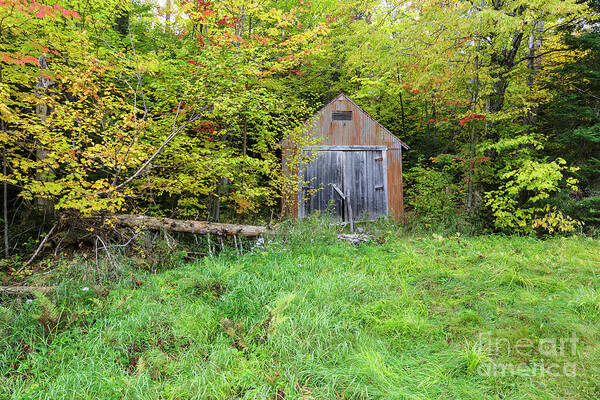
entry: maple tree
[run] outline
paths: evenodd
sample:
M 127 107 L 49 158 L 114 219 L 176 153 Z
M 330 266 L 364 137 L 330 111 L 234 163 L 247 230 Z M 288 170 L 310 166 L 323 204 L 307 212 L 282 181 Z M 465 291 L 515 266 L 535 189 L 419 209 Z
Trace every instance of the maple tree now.
M 269 34 L 285 33 L 289 27 L 298 25 L 293 13 L 283 14 L 254 9 L 254 30 L 246 35 L 238 35 L 239 23 L 229 22 L 239 17 L 222 2 L 217 9 L 208 2 L 183 3 L 181 8 L 189 14 L 189 18 L 171 21 L 172 36 L 157 57 L 150 57 L 149 49 L 131 59 L 135 46 L 127 53 L 106 43 L 99 46 L 101 50 L 113 49 L 102 60 L 86 50 L 95 47 L 85 32 L 76 28 L 57 30 L 57 12 L 65 18 L 80 18 L 76 12 L 61 8 L 18 2 L 13 9 L 5 2 L 2 7 L 11 17 L 26 19 L 33 14 L 41 20 L 27 20 L 35 26 L 21 27 L 22 31 L 37 32 L 35 37 L 23 38 L 23 48 L 3 48 L 2 60 L 9 65 L 3 67 L 5 122 L 11 126 L 7 131 L 18 131 L 25 140 L 6 134 L 5 139 L 17 147 L 29 140 L 48 146 L 45 161 L 26 154 L 10 161 L 22 168 L 18 178 L 25 179 L 25 170 L 31 178 L 48 166 L 58 173 L 46 182 L 34 179 L 23 184 L 24 197 L 54 197 L 55 206 L 97 211 L 106 208 L 111 212 L 124 201 L 123 195 L 117 195 L 116 188 L 127 175 L 126 170 L 135 170 L 171 130 L 170 126 L 178 126 L 194 115 L 194 125 L 170 142 L 169 150 L 154 161 L 174 163 L 166 174 L 177 174 L 177 163 L 182 162 L 193 172 L 176 188 L 171 181 L 167 189 L 174 192 L 186 190 L 198 195 L 197 189 L 210 193 L 210 185 L 198 184 L 206 178 L 222 175 L 248 174 L 255 168 L 268 173 L 272 166 L 268 153 L 290 120 L 278 110 L 285 107 L 270 88 L 268 80 L 277 74 L 285 74 L 301 61 L 298 57 L 309 52 L 310 41 L 320 34 L 322 27 L 296 33 L 275 42 Z M 52 83 L 43 94 L 33 88 L 18 98 L 16 88 L 18 82 L 41 76 Z M 43 121 L 32 114 L 19 113 L 17 106 L 33 107 L 45 102 L 52 110 Z M 53 68 L 41 70 L 37 59 L 30 55 L 37 47 L 49 53 L 46 63 Z M 141 184 L 140 189 L 164 188 L 165 175 L 158 173 L 154 182 Z M 91 181 L 87 172 L 91 168 L 91 176 L 102 169 L 107 175 Z M 52 46 L 41 38 L 45 29 L 52 38 Z M 248 175 L 244 179 L 250 188 L 252 178 Z M 7 36 L 17 37 L 21 32 L 9 32 Z M 120 44 L 126 46 L 130 38 L 123 38 Z M 126 79 L 113 79 L 126 74 L 132 75 Z M 188 162 L 206 163 L 205 168 Z M 74 134 L 82 141 L 73 143 Z M 93 195 L 101 191 L 109 196 Z
M 308 107 L 299 99 L 282 97 L 278 91 L 278 80 L 287 75 L 300 75 L 297 69 L 320 45 L 327 31 L 327 24 L 316 21 L 305 27 L 297 16 L 309 8 L 302 3 L 285 11 L 256 3 L 184 1 L 174 5 L 164 25 L 165 11 L 151 7 L 107 1 L 101 4 L 71 2 L 71 8 L 21 0 L 7 0 L 0 4 L 2 41 L 0 45 L 1 72 L 0 105 L 5 172 L 1 178 L 19 197 L 45 212 L 75 210 L 86 215 L 114 213 L 126 210 L 159 214 L 168 208 L 170 213 L 197 216 L 207 211 L 217 220 L 221 201 L 238 214 L 256 211 L 258 206 L 274 204 L 280 182 L 279 165 L 275 150 L 281 137 L 309 114 Z M 115 26 L 110 10 L 119 10 L 119 25 Z

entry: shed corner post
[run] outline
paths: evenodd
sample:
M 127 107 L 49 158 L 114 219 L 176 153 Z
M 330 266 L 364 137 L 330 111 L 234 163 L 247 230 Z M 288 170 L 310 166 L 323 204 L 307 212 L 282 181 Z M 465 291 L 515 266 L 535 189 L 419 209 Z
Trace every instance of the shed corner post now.
M 389 215 L 390 203 L 390 195 L 388 185 L 388 174 L 389 174 L 387 162 L 387 148 L 386 148 L 382 150 L 382 164 L 384 176 L 383 180 L 385 201 L 385 215 Z
M 403 149 L 401 145 L 400 147 L 400 213 L 399 217 L 402 224 L 406 223 L 404 204 L 404 195 L 403 174 Z

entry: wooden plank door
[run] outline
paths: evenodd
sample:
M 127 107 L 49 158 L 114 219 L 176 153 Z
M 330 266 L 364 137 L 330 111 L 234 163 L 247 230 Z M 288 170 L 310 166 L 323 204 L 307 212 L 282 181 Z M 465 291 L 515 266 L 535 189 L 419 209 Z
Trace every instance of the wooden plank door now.
M 349 215 L 348 204 L 351 208 L 353 220 L 362 219 L 375 219 L 388 213 L 386 148 L 371 146 L 322 146 L 315 159 L 305 168 L 303 179 L 302 188 L 299 193 L 299 218 L 305 217 L 318 210 L 323 212 L 329 209 L 334 216 L 344 221 L 349 221 Z
M 343 220 L 344 216 L 343 205 L 343 200 L 337 190 L 342 190 L 343 186 L 343 167 L 344 153 L 340 151 L 322 151 L 316 157 L 305 169 L 299 201 L 299 217 L 302 218 L 310 215 L 317 210 L 324 212 L 329 209 L 334 217 Z
M 349 151 L 345 152 L 344 163 L 344 191 L 349 196 L 348 201 L 352 209 L 353 219 L 374 219 L 388 214 L 387 199 L 387 180 L 386 151 L 382 149 L 375 149 L 371 150 L 365 150 Z

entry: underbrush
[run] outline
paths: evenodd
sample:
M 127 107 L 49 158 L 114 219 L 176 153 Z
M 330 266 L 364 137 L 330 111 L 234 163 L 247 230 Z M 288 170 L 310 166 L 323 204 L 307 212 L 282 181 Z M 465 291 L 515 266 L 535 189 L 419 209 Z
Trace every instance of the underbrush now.
M 338 227 L 316 218 L 279 227 L 288 234 L 267 238 L 264 248 L 247 242 L 242 256 L 235 248 L 195 261 L 177 256 L 169 267 L 154 271 L 125 258 L 112 260 L 120 265 L 119 279 L 98 284 L 95 260 L 78 260 L 65 266 L 54 276 L 39 277 L 49 284 L 60 284 L 56 292 L 27 299 L 4 299 L 0 311 L 0 398 L 15 399 L 396 399 L 479 399 L 596 398 L 600 392 L 600 353 L 598 325 L 600 321 L 600 241 L 579 237 L 542 240 L 525 237 L 439 235 L 406 236 L 388 224 L 362 226 L 366 232 L 386 238 L 357 247 L 337 240 Z M 533 369 L 539 363 L 561 366 L 576 364 L 575 376 L 542 374 Z M 578 339 L 574 350 L 546 352 L 539 344 L 573 337 Z M 528 348 L 515 349 L 525 340 L 532 342 Z M 511 372 L 510 366 L 521 366 L 523 373 Z M 78 267 L 88 272 L 77 274 Z

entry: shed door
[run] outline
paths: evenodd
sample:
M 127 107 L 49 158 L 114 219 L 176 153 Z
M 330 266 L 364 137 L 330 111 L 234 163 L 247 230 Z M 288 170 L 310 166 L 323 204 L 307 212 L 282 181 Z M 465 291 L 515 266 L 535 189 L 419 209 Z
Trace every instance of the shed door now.
M 319 153 L 313 161 L 306 167 L 304 175 L 303 190 L 301 190 L 301 197 L 304 201 L 304 207 L 300 207 L 300 217 L 307 216 L 318 210 L 322 212 L 329 208 L 333 216 L 343 219 L 343 200 L 336 189 L 342 190 L 343 186 L 343 170 L 344 153 L 337 151 L 324 151 Z
M 374 219 L 388 213 L 386 151 L 385 147 L 375 146 L 322 146 L 317 149 L 318 155 L 306 168 L 304 174 L 305 187 L 301 192 L 299 217 L 307 216 L 317 210 L 324 212 L 329 208 L 333 215 L 344 221 L 349 221 L 349 204 L 354 220 L 364 217 L 370 219 Z

